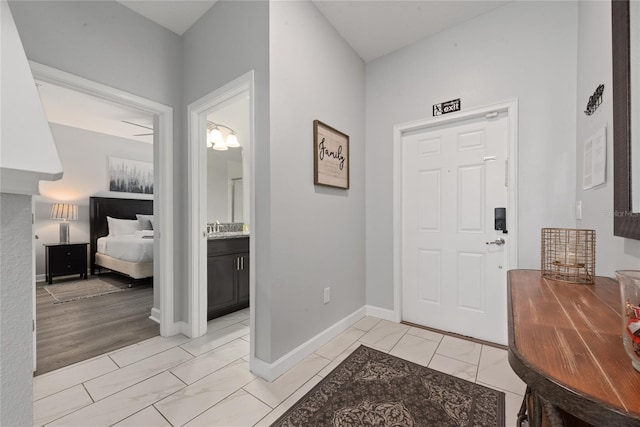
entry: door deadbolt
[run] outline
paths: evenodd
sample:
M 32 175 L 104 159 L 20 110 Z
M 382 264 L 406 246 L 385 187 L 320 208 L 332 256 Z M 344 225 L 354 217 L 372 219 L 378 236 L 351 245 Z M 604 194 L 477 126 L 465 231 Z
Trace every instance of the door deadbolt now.
M 488 242 L 486 242 L 486 245 L 494 245 L 501 246 L 505 244 L 506 243 L 504 239 L 503 238 L 499 238 L 494 241 Z

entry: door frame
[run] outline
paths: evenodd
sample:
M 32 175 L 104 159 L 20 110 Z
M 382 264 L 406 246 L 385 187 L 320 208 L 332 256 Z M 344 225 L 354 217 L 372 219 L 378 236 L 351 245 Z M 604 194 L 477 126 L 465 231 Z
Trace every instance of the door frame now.
M 249 201 L 249 224 L 255 225 L 255 173 L 255 156 L 254 71 L 252 70 L 188 105 L 187 111 L 188 147 L 187 168 L 188 172 L 188 201 L 187 206 L 188 228 L 188 252 L 187 256 L 188 274 L 188 288 L 189 336 L 193 338 L 203 335 L 207 332 L 207 244 L 206 233 L 207 211 L 207 163 L 206 132 L 208 115 L 242 97 L 249 97 L 249 133 L 248 144 L 243 146 L 243 180 L 249 183 L 249 196 L 243 199 Z M 253 227 L 250 239 L 250 331 L 250 367 L 253 366 L 255 342 L 256 337 L 255 320 L 255 242 Z
M 506 112 L 508 122 L 507 173 L 508 186 L 507 207 L 507 221 L 509 232 L 509 241 L 507 247 L 507 262 L 508 267 L 504 273 L 510 269 L 517 268 L 518 252 L 517 176 L 518 162 L 518 99 L 511 99 L 497 103 L 474 108 L 468 110 L 402 124 L 395 125 L 393 131 L 393 248 L 394 320 L 399 323 L 402 319 L 402 287 L 403 283 L 402 270 L 403 225 L 402 162 L 402 141 L 404 134 L 421 130 L 427 130 L 436 126 L 448 125 L 486 115 L 493 112 Z
M 174 276 L 173 183 L 173 109 L 166 105 L 59 70 L 33 61 L 29 61 L 30 68 L 35 79 L 40 80 L 132 108 L 140 110 L 154 115 L 154 140 L 153 155 L 155 192 L 153 196 L 154 208 L 159 214 L 157 219 L 158 243 L 154 248 L 154 295 L 157 287 L 159 293 L 159 307 L 151 309 L 150 318 L 160 324 L 160 336 L 170 336 L 181 332 L 179 324 L 174 321 Z

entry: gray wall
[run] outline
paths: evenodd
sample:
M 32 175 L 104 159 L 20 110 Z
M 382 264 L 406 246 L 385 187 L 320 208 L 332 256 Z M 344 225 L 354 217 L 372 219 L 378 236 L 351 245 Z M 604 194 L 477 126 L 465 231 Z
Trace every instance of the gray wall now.
M 181 38 L 114 2 L 10 2 L 11 9 L 28 56 L 32 60 L 174 107 L 174 151 L 176 247 L 186 247 L 186 222 L 181 208 L 186 202 L 184 106 L 254 68 L 256 74 L 256 220 L 252 228 L 257 247 L 257 357 L 271 362 L 363 304 L 365 293 L 362 283 L 366 274 L 366 304 L 392 309 L 392 125 L 431 116 L 432 103 L 462 97 L 463 109 L 517 97 L 520 103 L 519 164 L 520 268 L 537 268 L 540 226 L 576 226 L 572 210 L 576 196 L 583 201 L 583 219 L 576 224 L 598 230 L 598 274 L 611 274 L 617 268 L 633 266 L 640 257 L 640 243 L 612 236 L 612 219 L 602 212 L 612 204 L 611 155 L 607 185 L 583 192 L 575 179 L 581 176 L 581 142 L 603 124 L 611 124 L 610 75 L 610 6 L 604 2 L 515 2 L 370 63 L 365 67 L 310 3 L 221 1 Z M 311 121 L 316 117 L 351 135 L 352 163 L 352 189 L 347 192 L 312 186 Z M 176 319 L 180 319 L 185 312 L 185 258 L 176 259 Z M 594 87 L 605 82 L 605 102 L 591 119 L 580 113 Z M 322 287 L 332 287 L 332 303 L 322 305 Z M 329 259 L 337 274 L 320 268 L 319 260 Z M 366 110 L 366 135 L 362 114 Z
M 365 237 L 364 233 L 365 201 L 364 163 L 365 159 L 364 120 L 364 63 L 320 13 L 311 2 L 272 2 L 270 9 L 271 123 L 271 238 L 272 286 L 271 305 L 272 345 L 271 360 L 275 360 L 363 306 L 365 302 Z M 320 120 L 350 136 L 350 190 L 344 190 L 313 185 L 313 119 Z M 326 286 L 331 288 L 331 303 L 323 305 L 323 290 Z
M 33 316 L 32 301 L 33 265 L 31 223 L 31 196 L 26 196 L 1 193 L 0 198 L 0 426 L 26 426 L 32 424 L 32 369 L 33 365 L 32 332 L 31 328 Z
M 432 104 L 460 97 L 463 110 L 514 98 L 519 99 L 519 213 L 519 268 L 539 268 L 539 228 L 574 226 L 575 170 L 575 115 L 577 51 L 577 2 L 512 2 L 491 12 L 367 64 L 366 236 L 367 250 L 367 304 L 393 310 L 393 270 L 392 131 L 393 125 L 430 117 Z
M 255 260 L 256 290 L 255 298 L 256 356 L 269 362 L 270 346 L 270 252 L 270 219 L 271 215 L 270 185 L 269 94 L 269 3 L 264 1 L 219 1 L 192 27 L 183 35 L 184 47 L 184 106 L 188 105 L 251 70 L 255 70 L 255 138 L 254 145 L 255 165 L 254 176 L 256 184 L 255 193 L 256 220 L 252 222 L 248 218 L 243 221 L 251 224 L 252 237 L 255 241 L 256 253 L 251 255 Z M 175 202 L 186 205 L 188 196 L 184 190 L 182 199 Z M 186 300 L 183 309 L 186 313 Z
M 613 236 L 613 137 L 612 79 L 611 14 L 611 6 L 609 2 L 580 2 L 579 8 L 578 67 L 576 110 L 577 118 L 577 148 L 576 153 L 577 175 L 576 191 L 578 200 L 582 200 L 583 220 L 576 221 L 579 228 L 596 229 L 596 274 L 614 277 L 616 269 L 636 269 L 640 260 L 640 241 Z M 582 190 L 583 154 L 583 143 L 605 124 L 607 128 L 607 160 L 606 183 L 593 189 Z M 593 116 L 587 116 L 583 113 L 589 97 L 600 83 L 605 85 L 603 102 Z
M 180 200 L 181 189 L 186 188 L 185 161 L 185 147 L 182 129 L 182 41 L 180 37 L 116 2 L 108 1 L 55 1 L 11 1 L 10 7 L 27 56 L 31 60 L 170 106 L 174 111 L 174 186 L 176 197 L 174 213 L 174 239 L 176 247 L 186 247 L 186 220 Z M 183 320 L 182 302 L 186 293 L 185 260 L 176 254 L 174 277 L 175 320 Z
M 146 196 L 126 193 L 113 193 L 108 191 L 109 185 L 108 171 L 109 157 L 113 156 L 125 159 L 153 162 L 153 144 L 141 142 L 57 124 L 49 123 L 64 171 L 63 179 L 56 181 L 40 183 L 40 196 L 34 196 L 34 210 L 35 216 L 34 233 L 39 236 L 36 246 L 36 275 L 45 275 L 45 251 L 41 243 L 54 243 L 59 241 L 59 220 L 53 220 L 49 218 L 52 203 L 63 201 L 78 204 L 78 220 L 69 222 L 71 240 L 75 242 L 89 242 L 89 197 L 99 194 L 106 197 L 144 198 Z
M 114 1 L 55 1 L 11 1 L 10 5 L 27 57 L 31 60 L 171 106 L 178 106 L 181 94 L 180 37 Z

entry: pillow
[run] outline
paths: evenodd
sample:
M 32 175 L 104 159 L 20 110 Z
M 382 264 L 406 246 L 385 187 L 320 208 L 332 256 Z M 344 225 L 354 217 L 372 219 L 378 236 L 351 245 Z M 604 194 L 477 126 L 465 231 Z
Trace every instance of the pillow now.
M 154 231 L 152 230 L 139 230 L 135 232 L 134 236 L 138 238 L 153 238 L 154 236 Z
M 138 220 L 118 219 L 107 216 L 108 227 L 110 236 L 127 235 L 134 235 L 137 230 L 139 225 Z
M 136 214 L 137 222 L 138 220 L 139 225 L 138 229 L 141 230 L 153 230 L 153 226 L 152 222 L 153 218 L 153 215 Z

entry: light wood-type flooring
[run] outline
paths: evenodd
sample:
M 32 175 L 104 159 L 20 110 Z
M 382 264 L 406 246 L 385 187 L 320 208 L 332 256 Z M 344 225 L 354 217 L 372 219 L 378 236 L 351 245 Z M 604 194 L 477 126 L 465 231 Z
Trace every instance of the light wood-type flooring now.
M 129 279 L 114 273 L 107 273 L 90 277 L 95 277 L 125 290 L 120 292 L 54 305 L 54 300 L 43 288 L 46 282 L 37 282 L 36 287 L 37 356 L 37 368 L 35 375 L 46 373 L 141 341 L 159 335 L 159 325 L 149 318 L 153 302 L 153 285 L 151 279 L 135 282 L 132 287 L 128 288 Z M 54 284 L 77 280 L 77 276 L 67 278 L 54 278 Z

